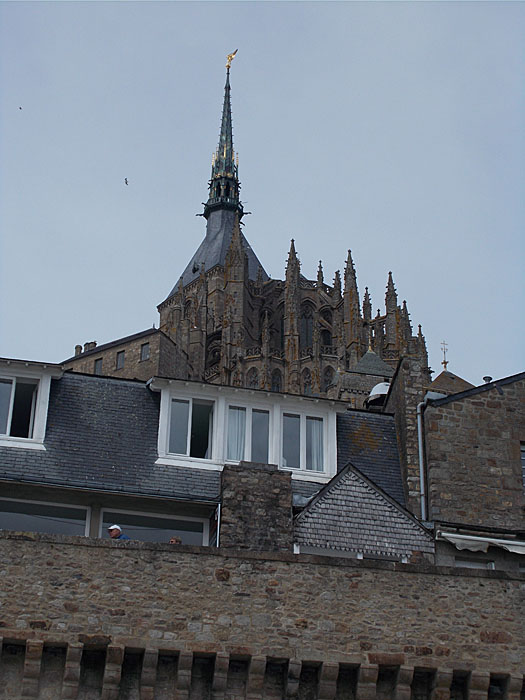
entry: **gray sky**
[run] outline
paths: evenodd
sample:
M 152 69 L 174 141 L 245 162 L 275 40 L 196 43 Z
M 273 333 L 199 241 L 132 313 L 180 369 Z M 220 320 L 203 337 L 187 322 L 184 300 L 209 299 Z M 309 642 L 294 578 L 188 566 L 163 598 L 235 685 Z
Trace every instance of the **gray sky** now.
M 361 296 L 368 285 L 374 309 L 383 308 L 388 271 L 392 270 L 400 301 L 406 299 L 414 328 L 422 324 L 433 369 L 441 371 L 441 340 L 449 343 L 450 370 L 479 385 L 485 373 L 497 378 L 525 369 L 524 293 L 525 153 L 525 3 L 269 2 L 96 2 L 42 3 L 4 2 L 0 4 L 1 118 L 0 224 L 1 228 L 0 351 L 1 356 L 58 362 L 72 355 L 75 344 L 95 340 L 100 344 L 147 328 L 158 322 L 156 307 L 167 295 L 205 234 L 205 220 L 200 217 L 219 129 L 227 53 L 238 48 L 231 75 L 234 136 L 247 218 L 244 232 L 270 276 L 283 278 L 290 238 L 294 238 L 305 276 L 314 278 L 320 258 L 329 283 L 352 248 Z

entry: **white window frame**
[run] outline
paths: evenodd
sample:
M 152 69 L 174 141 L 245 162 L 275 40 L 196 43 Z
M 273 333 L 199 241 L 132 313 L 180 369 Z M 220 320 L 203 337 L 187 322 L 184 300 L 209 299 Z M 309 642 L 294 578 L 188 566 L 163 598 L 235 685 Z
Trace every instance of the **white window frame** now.
M 27 438 L 21 437 L 15 437 L 5 434 L 0 434 L 0 446 L 40 450 L 45 450 L 44 442 L 46 427 L 51 382 L 51 378 L 61 378 L 63 371 L 55 366 L 41 365 L 13 360 L 2 360 L 0 367 L 0 379 L 11 381 L 18 379 L 37 380 L 36 398 L 32 412 L 32 436 Z M 10 423 L 14 398 L 14 392 L 12 388 L 11 393 L 8 426 Z
M 271 464 L 270 454 L 271 456 L 271 440 L 273 424 L 273 412 L 270 406 L 252 402 L 238 401 L 228 401 L 226 405 L 225 435 L 224 448 L 224 462 L 236 464 L 240 461 L 251 461 L 252 439 L 252 411 L 266 412 L 269 418 L 268 439 L 268 460 Z M 229 408 L 241 408 L 246 410 L 245 439 L 245 452 L 242 460 L 236 460 L 228 459 L 228 452 Z
M 230 406 L 268 411 L 270 415 L 268 463 L 290 471 L 293 479 L 325 484 L 337 473 L 336 417 L 338 412 L 346 411 L 346 403 L 312 397 L 302 397 L 267 391 L 205 384 L 183 380 L 154 378 L 147 383 L 151 390 L 160 392 L 160 408 L 158 438 L 158 455 L 157 464 L 169 466 L 181 466 L 218 471 L 222 471 L 224 465 L 238 462 L 227 460 L 227 442 L 228 410 Z M 171 399 L 187 400 L 192 399 L 212 401 L 214 405 L 212 428 L 212 450 L 211 459 L 198 458 L 168 453 L 171 410 Z M 323 419 L 323 471 L 285 468 L 282 463 L 282 413 L 300 414 Z
M 216 419 L 216 401 L 212 399 L 197 397 L 194 396 L 188 397 L 171 396 L 169 405 L 168 428 L 168 433 L 166 447 L 166 454 L 172 456 L 205 461 L 212 461 L 213 459 L 215 444 L 214 438 L 216 429 L 215 425 Z M 191 430 L 193 415 L 193 408 L 194 402 L 201 403 L 212 403 L 212 409 L 211 437 L 209 435 L 210 451 L 210 457 L 206 458 L 202 457 L 193 457 L 190 455 L 191 443 Z M 171 413 L 174 400 L 176 401 L 189 403 L 188 418 L 186 436 L 186 452 L 183 454 L 169 452 L 169 433 L 171 426 Z
M 39 380 L 36 379 L 18 376 L 9 377 L 9 378 L 0 376 L 0 380 L 4 383 L 10 382 L 11 386 L 10 399 L 7 418 L 7 433 L 0 433 L 4 437 L 10 437 L 9 432 L 12 426 L 12 422 L 14 403 L 18 381 L 24 384 L 23 379 L 27 380 L 36 387 L 36 391 L 33 392 L 29 422 L 29 431 L 30 435 L 26 438 L 18 438 L 21 439 L 32 439 L 34 428 L 35 411 L 39 388 Z
M 149 511 L 131 510 L 123 509 L 116 507 L 105 507 L 101 509 L 100 514 L 98 536 L 100 538 L 102 537 L 102 533 L 104 520 L 104 514 L 108 512 L 117 513 L 121 513 L 127 515 L 135 515 L 149 517 L 154 517 L 167 520 L 187 521 L 201 523 L 203 524 L 202 539 L 203 539 L 202 546 L 209 546 L 209 519 L 205 518 L 178 515 L 170 513 L 170 514 Z M 125 526 L 123 530 L 125 534 Z
M 73 504 L 69 502 L 63 503 L 51 501 L 46 501 L 27 499 L 22 499 L 6 497 L 0 497 L 0 501 L 6 501 L 39 505 L 54 506 L 65 508 L 77 509 L 86 511 L 85 527 L 83 536 L 88 537 L 90 530 L 92 511 L 90 506 L 81 504 Z M 40 533 L 43 534 L 53 534 L 51 533 Z
M 281 433 L 280 456 L 279 465 L 281 469 L 291 471 L 294 473 L 305 473 L 311 475 L 325 475 L 327 472 L 328 459 L 327 442 L 327 432 L 326 417 L 313 411 L 299 411 L 291 408 L 288 410 L 283 409 L 281 415 Z M 318 471 L 306 468 L 306 422 L 307 418 L 322 419 L 323 451 L 323 469 Z M 284 465 L 284 419 L 285 415 L 292 416 L 298 416 L 300 419 L 300 467 L 289 467 Z

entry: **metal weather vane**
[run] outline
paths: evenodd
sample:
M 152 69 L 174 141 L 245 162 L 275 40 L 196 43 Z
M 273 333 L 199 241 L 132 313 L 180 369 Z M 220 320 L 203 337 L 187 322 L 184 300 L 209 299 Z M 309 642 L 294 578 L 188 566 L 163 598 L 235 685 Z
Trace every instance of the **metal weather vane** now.
M 447 370 L 447 366 L 449 362 L 446 358 L 446 356 L 448 345 L 446 341 L 442 341 L 441 345 L 443 353 L 443 359 L 441 363 L 444 367 L 444 370 Z

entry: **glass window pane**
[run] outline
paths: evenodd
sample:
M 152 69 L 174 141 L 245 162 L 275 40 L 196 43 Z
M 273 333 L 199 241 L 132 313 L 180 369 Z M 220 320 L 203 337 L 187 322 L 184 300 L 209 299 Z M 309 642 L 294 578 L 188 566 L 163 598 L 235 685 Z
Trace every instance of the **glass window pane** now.
M 269 424 L 269 412 L 260 410 L 252 410 L 252 440 L 251 461 L 254 462 L 268 464 Z
M 173 399 L 171 403 L 170 428 L 169 439 L 169 452 L 177 454 L 187 454 L 187 439 L 189 408 L 189 402 Z
M 211 458 L 213 406 L 213 402 L 205 401 L 198 401 L 194 400 L 192 408 L 191 435 L 190 456 L 207 459 Z
M 323 471 L 323 420 L 320 418 L 306 417 L 306 469 L 316 471 Z
M 12 384 L 11 380 L 0 379 L 0 434 L 7 434 L 7 424 L 9 411 L 11 392 Z
M 283 419 L 283 466 L 290 468 L 300 468 L 300 416 L 288 414 L 284 414 Z
M 15 392 L 10 430 L 10 435 L 17 437 L 27 438 L 32 436 L 32 425 L 34 414 L 34 404 L 38 382 L 35 380 L 23 380 L 17 378 Z
M 227 459 L 239 461 L 244 459 L 245 451 L 246 414 L 246 409 L 241 407 L 229 407 L 228 418 Z
M 158 516 L 104 511 L 102 537 L 109 538 L 107 528 L 111 525 L 116 523 L 122 528 L 122 532 L 133 540 L 168 543 L 171 536 L 177 536 L 181 538 L 183 544 L 203 545 L 203 522 L 175 519 Z
M 70 535 L 85 535 L 87 509 L 45 504 L 39 504 L 4 500 L 0 500 L 0 529 Z

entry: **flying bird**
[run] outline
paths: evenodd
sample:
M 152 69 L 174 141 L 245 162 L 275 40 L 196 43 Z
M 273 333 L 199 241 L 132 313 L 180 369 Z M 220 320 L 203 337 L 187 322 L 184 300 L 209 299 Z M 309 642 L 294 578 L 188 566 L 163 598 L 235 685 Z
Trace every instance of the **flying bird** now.
M 126 178 L 124 178 L 125 185 L 126 185 L 130 184 L 128 183 L 128 179 Z
M 23 107 L 19 106 L 19 110 L 22 110 L 22 108 Z

